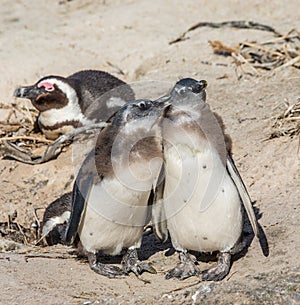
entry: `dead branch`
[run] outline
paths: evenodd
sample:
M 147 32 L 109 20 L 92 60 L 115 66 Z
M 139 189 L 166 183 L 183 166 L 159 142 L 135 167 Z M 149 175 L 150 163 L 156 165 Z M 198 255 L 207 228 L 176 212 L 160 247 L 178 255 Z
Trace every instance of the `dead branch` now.
M 296 39 L 300 40 L 300 32 L 295 29 L 291 29 L 288 33 L 285 34 L 280 37 L 274 38 L 276 39 L 269 40 L 261 44 L 272 44 L 277 43 L 283 41 L 283 40 L 288 41 L 292 39 Z M 291 36 L 291 35 L 295 33 L 295 35 Z
M 238 52 L 237 48 L 232 48 L 225 45 L 221 42 L 217 40 L 213 41 L 210 40 L 208 41 L 212 48 L 214 53 L 220 55 L 227 56 L 231 56 L 232 52 L 233 53 L 237 54 Z
M 279 56 L 283 56 L 283 54 L 277 51 L 273 51 L 266 48 L 262 46 L 252 43 L 247 42 L 243 42 L 239 44 L 242 46 L 246 46 L 251 47 L 258 50 L 264 51 L 264 52 Z
M 262 24 L 250 21 L 230 21 L 221 23 L 208 22 L 200 22 L 192 26 L 175 40 L 168 43 L 171 44 L 187 39 L 186 34 L 200 27 L 207 27 L 216 28 L 229 27 L 243 29 L 251 29 L 271 32 L 277 36 L 276 39 L 270 40 L 266 42 L 260 43 L 249 42 L 245 41 L 236 46 L 231 47 L 218 40 L 214 41 L 208 41 L 213 50 L 214 54 L 233 57 L 236 68 L 239 67 L 244 74 L 243 66 L 247 66 L 252 73 L 246 73 L 257 76 L 263 75 L 257 69 L 272 70 L 275 72 L 280 71 L 291 66 L 300 69 L 300 55 L 299 46 L 300 38 L 299 31 L 293 29 L 283 35 L 279 33 L 273 28 L 267 25 Z M 242 77 L 241 74 L 238 78 Z
M 111 67 L 117 71 L 115 72 L 121 75 L 125 75 L 125 74 L 121 68 L 114 64 L 109 61 L 106 61 L 107 64 Z
M 235 28 L 242 29 L 251 29 L 255 30 L 268 31 L 273 33 L 277 36 L 282 36 L 282 35 L 278 33 L 275 29 L 267 25 L 266 25 L 251 21 L 228 21 L 224 22 L 200 22 L 192 26 L 186 31 L 182 33 L 179 37 L 169 42 L 169 45 L 171 45 L 178 42 L 186 40 L 186 34 L 199 28 L 202 27 L 220 28 L 225 27 Z
M 23 237 L 23 241 L 24 245 L 29 245 L 27 238 L 23 230 L 22 229 L 22 228 L 18 222 L 16 222 L 16 224 L 19 230 Z
M 91 133 L 95 131 L 95 129 L 102 129 L 107 126 L 107 123 L 101 122 L 102 123 L 93 124 L 75 129 L 74 131 L 67 134 L 61 136 L 56 140 L 49 145 L 47 147 L 43 154 L 36 155 L 27 150 L 22 149 L 15 144 L 9 141 L 5 140 L 3 141 L 4 147 L 4 157 L 8 157 L 27 164 L 39 164 L 47 162 L 55 158 L 60 154 L 62 150 L 67 144 L 67 142 L 71 140 L 76 136 L 83 134 Z
M 165 294 L 169 294 L 175 292 L 189 288 L 190 288 L 197 285 L 201 283 L 199 280 L 195 282 L 190 284 L 178 287 L 167 292 L 165 292 Z
M 271 72 L 274 73 L 279 71 L 282 70 L 287 67 L 292 66 L 298 62 L 300 62 L 300 55 L 294 58 L 282 65 L 276 68 Z
M 219 41 L 209 41 L 214 53 L 218 55 L 229 56 L 233 57 L 236 67 L 240 67 L 243 72 L 243 65 L 246 66 L 257 76 L 262 75 L 257 69 L 272 70 L 272 74 L 291 66 L 300 69 L 300 55 L 299 46 L 300 36 L 295 39 L 289 36 L 289 43 L 282 39 L 281 43 L 269 43 L 267 49 L 261 42 L 260 44 L 251 42 L 241 42 L 238 47 L 230 47 Z
M 285 108 L 279 115 L 275 116 L 275 120 L 272 126 L 273 130 L 274 130 L 268 138 L 267 140 L 278 137 L 283 136 L 288 136 L 292 137 L 296 135 L 297 136 L 298 134 L 299 138 L 299 142 L 300 140 L 300 98 L 298 98 L 296 102 L 291 104 L 287 101 L 286 100 L 283 104 Z
M 233 53 L 230 55 L 237 61 L 239 65 L 244 64 L 245 64 L 253 71 L 256 76 L 258 76 L 261 74 L 252 66 L 254 65 L 251 65 L 241 54 L 237 54 Z
M 75 258 L 69 255 L 53 255 L 37 254 L 31 254 L 29 255 L 25 255 L 25 260 L 27 261 L 29 259 L 38 258 L 55 259 L 73 259 Z
M 29 136 L 13 136 L 11 137 L 4 137 L 0 138 L 0 142 L 8 141 L 23 140 L 29 140 L 48 143 L 53 143 L 53 140 L 49 140 L 45 138 Z

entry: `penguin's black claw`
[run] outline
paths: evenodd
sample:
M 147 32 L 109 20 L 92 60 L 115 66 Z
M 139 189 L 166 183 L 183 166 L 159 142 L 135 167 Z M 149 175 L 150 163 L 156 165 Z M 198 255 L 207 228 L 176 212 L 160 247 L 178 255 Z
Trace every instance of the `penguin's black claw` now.
M 98 262 L 96 258 L 96 255 L 92 254 L 88 254 L 89 265 L 92 270 L 98 274 L 105 276 L 109 278 L 113 278 L 118 277 L 124 275 L 124 272 L 118 267 L 113 265 L 105 264 Z
M 217 266 L 207 270 L 203 271 L 202 274 L 201 280 L 204 281 L 219 281 L 223 279 L 229 272 L 231 264 L 231 254 L 229 253 L 220 253 L 218 260 Z
M 166 275 L 165 276 L 166 279 L 175 278 L 179 278 L 177 279 L 183 280 L 187 278 L 192 276 L 201 274 L 201 272 L 195 264 L 195 263 L 191 258 L 188 253 L 181 252 L 180 255 L 180 263 L 174 268 L 168 271 Z
M 158 273 L 156 271 L 150 263 L 145 262 L 141 262 L 138 258 L 137 252 L 136 249 L 129 249 L 125 255 L 123 257 L 122 262 L 123 270 L 124 274 L 129 274 L 127 273 L 132 272 L 137 276 L 138 276 L 144 272 L 148 272 L 154 274 Z

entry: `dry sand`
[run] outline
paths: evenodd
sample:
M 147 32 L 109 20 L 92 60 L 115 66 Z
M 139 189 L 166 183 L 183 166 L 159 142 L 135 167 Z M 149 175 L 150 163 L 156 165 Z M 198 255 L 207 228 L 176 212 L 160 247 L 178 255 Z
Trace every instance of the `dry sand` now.
M 159 81 L 173 83 L 182 77 L 191 77 L 208 80 L 208 102 L 213 110 L 221 115 L 233 140 L 233 155 L 242 176 L 257 207 L 262 215 L 260 222 L 268 238 L 270 255 L 264 258 L 257 240 L 253 240 L 246 255 L 235 261 L 228 277 L 219 283 L 203 282 L 189 288 L 185 287 L 197 282 L 196 277 L 182 281 L 164 279 L 164 272 L 174 266 L 177 260 L 177 254 L 167 256 L 169 244 L 161 246 L 150 236 L 147 241 L 156 245 L 157 252 L 144 250 L 144 255 L 155 265 L 158 275 L 143 274 L 143 278 L 149 280 L 151 284 L 145 284 L 133 275 L 120 279 L 110 280 L 93 273 L 86 262 L 79 261 L 66 254 L 68 249 L 64 247 L 49 249 L 32 249 L 26 254 L 6 252 L 0 254 L 0 304 L 217 304 L 300 304 L 299 250 L 300 246 L 300 214 L 299 207 L 300 193 L 299 160 L 297 156 L 298 138 L 282 137 L 266 141 L 272 130 L 273 116 L 278 114 L 279 109 L 275 107 L 287 100 L 293 103 L 300 95 L 300 71 L 290 66 L 274 74 L 256 77 L 245 74 L 238 80 L 232 58 L 214 55 L 207 41 L 219 40 L 232 47 L 242 41 L 264 41 L 275 38 L 271 32 L 227 28 L 215 29 L 203 27 L 188 34 L 189 39 L 175 44 L 168 43 L 198 21 L 212 21 L 251 20 L 272 26 L 283 34 L 300 25 L 299 1 L 201 1 L 115 0 L 111 1 L 79 0 L 67 1 L 3 0 L 0 9 L 0 101 L 9 104 L 15 102 L 12 93 L 18 85 L 32 84 L 42 76 L 53 74 L 66 76 L 82 69 L 96 69 L 105 70 L 130 83 L 141 81 Z M 40 165 L 27 165 L 11 160 L 0 160 L 0 221 L 6 220 L 8 214 L 17 209 L 19 223 L 28 226 L 33 220 L 33 208 L 43 208 L 37 212 L 41 219 L 43 210 L 50 202 L 71 189 L 73 176 L 72 153 L 70 148 L 56 160 Z M 200 262 L 200 269 L 206 269 L 209 264 Z M 30 106 L 30 102 L 17 100 L 17 103 Z M 1 121 L 5 120 L 6 112 L 0 111 Z M 47 257 L 25 257 L 34 254 Z M 51 255 L 62 257 L 53 259 Z M 118 73 L 120 68 L 124 75 Z

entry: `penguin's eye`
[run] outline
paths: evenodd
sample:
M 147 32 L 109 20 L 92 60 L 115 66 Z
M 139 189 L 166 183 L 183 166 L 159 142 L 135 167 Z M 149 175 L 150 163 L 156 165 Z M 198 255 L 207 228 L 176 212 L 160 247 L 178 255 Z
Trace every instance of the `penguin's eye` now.
M 144 102 L 146 101 L 142 101 L 136 105 L 142 110 L 145 110 L 149 108 L 149 103 Z
M 181 87 L 181 88 L 177 90 L 177 93 L 180 95 L 184 95 L 186 91 L 186 88 L 185 87 Z

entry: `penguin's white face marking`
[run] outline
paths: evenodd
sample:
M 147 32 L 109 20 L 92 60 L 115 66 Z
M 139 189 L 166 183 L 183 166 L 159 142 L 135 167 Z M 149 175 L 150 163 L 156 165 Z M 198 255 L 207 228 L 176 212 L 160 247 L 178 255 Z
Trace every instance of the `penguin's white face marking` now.
M 41 112 L 39 118 L 39 122 L 45 126 L 49 126 L 54 125 L 60 122 L 69 121 L 78 121 L 84 125 L 86 124 L 93 123 L 93 121 L 87 119 L 83 114 L 81 110 L 78 102 L 78 98 L 75 90 L 71 86 L 64 82 L 60 80 L 53 78 L 45 79 L 38 85 L 44 86 L 47 82 L 47 88 L 51 88 L 51 83 L 53 86 L 55 85 L 65 94 L 68 100 L 67 105 L 61 108 L 55 109 L 51 109 Z
M 60 224 L 62 224 L 68 221 L 70 217 L 70 213 L 69 211 L 65 211 L 62 215 L 50 218 L 43 226 L 42 234 L 45 236 L 57 225 Z

